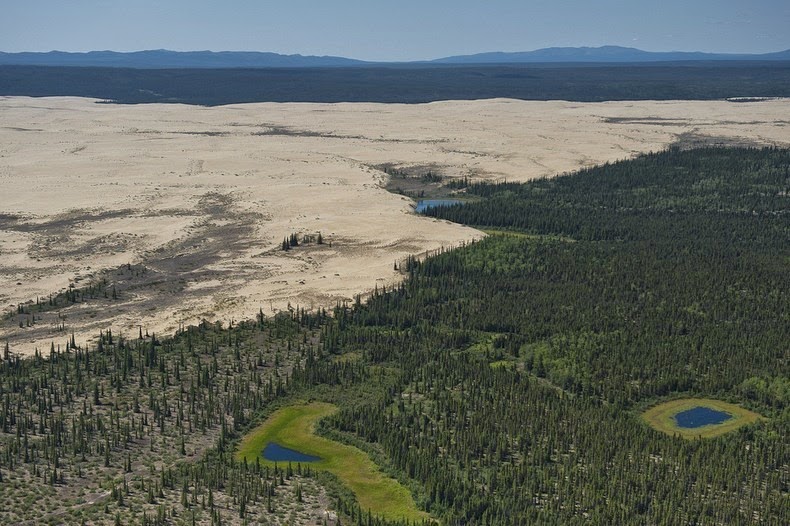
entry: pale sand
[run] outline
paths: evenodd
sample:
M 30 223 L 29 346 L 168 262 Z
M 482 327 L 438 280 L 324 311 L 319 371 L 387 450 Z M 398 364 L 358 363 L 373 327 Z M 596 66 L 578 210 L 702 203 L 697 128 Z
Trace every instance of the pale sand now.
M 80 286 L 126 263 L 143 263 L 150 271 L 133 288 L 124 288 L 119 301 L 90 302 L 60 310 L 65 319 L 46 314 L 34 327 L 21 329 L 7 321 L 0 334 L 15 352 L 26 353 L 64 342 L 72 330 L 81 343 L 107 327 L 135 337 L 139 326 L 159 334 L 173 332 L 179 323 L 250 318 L 262 309 L 267 316 L 290 306 L 327 307 L 403 279 L 392 264 L 408 256 L 464 243 L 483 235 L 473 229 L 414 215 L 411 201 L 381 188 L 386 175 L 371 167 L 389 162 L 402 166 L 436 166 L 445 175 L 524 181 L 662 149 L 682 136 L 709 136 L 737 142 L 790 145 L 790 99 L 746 103 L 685 101 L 584 103 L 499 100 L 430 103 L 422 105 L 351 104 L 253 104 L 208 108 L 178 105 L 119 105 L 98 103 L 87 98 L 0 98 L 0 213 L 16 217 L 0 217 L 0 307 L 4 309 L 63 289 L 73 282 Z M 281 252 L 281 240 L 292 232 L 318 233 L 333 244 Z M 54 330 L 58 323 L 65 323 L 65 332 Z

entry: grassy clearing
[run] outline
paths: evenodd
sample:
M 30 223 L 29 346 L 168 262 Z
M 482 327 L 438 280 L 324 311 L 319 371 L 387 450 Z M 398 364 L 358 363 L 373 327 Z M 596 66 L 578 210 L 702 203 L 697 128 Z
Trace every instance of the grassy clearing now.
M 519 363 L 514 359 L 504 359 L 502 360 L 498 360 L 490 362 L 489 366 L 495 369 L 498 368 L 512 367 Z
M 571 242 L 577 241 L 571 237 L 549 234 L 533 234 L 521 231 L 495 228 L 485 228 L 481 227 L 478 229 L 486 234 L 492 236 L 496 235 L 513 237 L 521 239 L 544 240 L 549 240 Z
M 361 352 L 347 352 L 340 355 L 333 356 L 332 359 L 335 363 L 348 363 L 352 362 L 361 361 L 363 357 Z
M 326 403 L 314 402 L 307 404 L 299 404 L 286 407 L 275 412 L 260 426 L 250 432 L 242 441 L 236 454 L 237 458 L 252 461 L 259 456 L 264 463 L 275 464 L 263 459 L 262 452 L 267 443 L 274 442 L 303 453 L 320 457 L 319 461 L 309 463 L 313 467 L 331 472 L 353 491 L 362 508 L 390 519 L 403 519 L 417 521 L 429 519 L 429 515 L 417 508 L 409 491 L 395 480 L 384 475 L 367 455 L 357 448 L 336 442 L 314 434 L 316 421 L 337 411 L 337 407 Z
M 690 398 L 669 401 L 655 406 L 642 413 L 642 418 L 653 428 L 671 435 L 678 435 L 688 439 L 701 438 L 709 438 L 718 436 L 755 422 L 763 417 L 755 413 L 730 403 L 712 399 Z M 691 429 L 678 427 L 674 418 L 676 414 L 700 406 L 729 413 L 734 417 L 720 424 L 709 425 Z

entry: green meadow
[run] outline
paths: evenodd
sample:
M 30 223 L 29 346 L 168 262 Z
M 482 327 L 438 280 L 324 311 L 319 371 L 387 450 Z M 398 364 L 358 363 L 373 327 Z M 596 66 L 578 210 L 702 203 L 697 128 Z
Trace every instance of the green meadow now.
M 311 467 L 328 471 L 338 477 L 356 496 L 361 508 L 390 519 L 402 519 L 414 521 L 422 521 L 430 518 L 428 514 L 418 509 L 408 489 L 393 479 L 383 474 L 375 463 L 361 450 L 314 434 L 316 424 L 319 420 L 336 412 L 338 408 L 329 403 L 314 402 L 288 406 L 275 412 L 261 425 L 245 436 L 240 445 L 236 455 L 239 460 L 253 461 L 259 456 L 264 463 L 275 464 L 262 458 L 262 451 L 268 443 L 273 442 L 309 455 L 318 456 L 320 460 L 310 463 Z
M 690 398 L 669 401 L 652 407 L 643 413 L 642 417 L 649 425 L 655 429 L 671 435 L 678 435 L 687 439 L 716 437 L 757 421 L 763 417 L 759 415 L 734 404 L 712 399 Z M 721 411 L 731 414 L 732 418 L 722 423 L 693 428 L 683 428 L 678 426 L 674 415 L 697 407 L 706 407 L 717 411 Z

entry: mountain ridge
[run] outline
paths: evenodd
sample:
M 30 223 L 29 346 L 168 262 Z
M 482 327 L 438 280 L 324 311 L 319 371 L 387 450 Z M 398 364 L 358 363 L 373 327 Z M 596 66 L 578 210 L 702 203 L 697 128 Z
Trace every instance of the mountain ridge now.
M 185 68 L 254 68 L 277 67 L 332 67 L 362 65 L 366 62 L 343 57 L 323 56 L 288 55 L 270 52 L 240 51 L 175 51 L 159 49 L 130 52 L 119 52 L 106 50 L 77 53 L 59 51 L 10 53 L 0 52 L 0 65 L 53 66 L 106 67 L 149 68 L 154 69 Z
M 602 46 L 598 47 L 552 47 L 520 52 L 504 52 L 500 51 L 443 57 L 431 60 L 403 62 L 368 61 L 336 56 L 322 56 L 250 51 L 172 51 L 163 49 L 126 52 L 109 51 L 69 52 L 65 51 L 0 53 L 0 65 L 99 67 L 121 67 L 145 69 L 212 68 L 279 68 L 376 66 L 381 65 L 460 65 L 554 63 L 610 63 L 704 61 L 790 61 L 790 50 L 759 54 L 741 54 L 674 51 L 666 52 L 652 52 L 623 46 Z
M 689 61 L 724 61 L 728 60 L 751 61 L 790 60 L 790 49 L 777 52 L 758 54 L 744 54 L 673 51 L 665 52 L 652 52 L 629 47 L 615 46 L 602 46 L 600 47 L 552 47 L 522 52 L 491 52 L 445 57 L 430 61 L 437 64 L 464 64 L 545 63 L 570 62 L 603 63 L 632 62 L 666 62 Z

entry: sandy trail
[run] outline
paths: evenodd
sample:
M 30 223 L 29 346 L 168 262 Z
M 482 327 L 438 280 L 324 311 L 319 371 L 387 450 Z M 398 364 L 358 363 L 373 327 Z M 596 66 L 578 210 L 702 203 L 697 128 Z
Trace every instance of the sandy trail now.
M 88 99 L 0 97 L 0 308 L 11 311 L 20 303 L 103 278 L 117 286 L 118 299 L 96 299 L 44 314 L 27 328 L 27 316 L 3 321 L 0 336 L 15 352 L 28 353 L 64 343 L 73 330 L 81 343 L 106 328 L 136 336 L 139 327 L 161 334 L 204 318 L 226 320 L 253 317 L 261 308 L 267 316 L 289 307 L 325 308 L 401 278 L 392 265 L 407 256 L 462 243 L 482 235 L 473 229 L 413 215 L 410 200 L 383 190 L 386 175 L 372 167 L 387 163 L 405 167 L 434 166 L 447 176 L 471 176 L 484 179 L 527 180 L 658 150 L 677 140 L 790 145 L 790 101 L 786 99 L 746 103 L 689 101 L 582 103 L 501 100 L 442 102 L 420 105 L 351 104 L 248 104 L 209 108 L 179 105 L 114 105 Z M 281 240 L 292 233 L 314 234 L 320 231 L 327 243 L 282 252 Z

